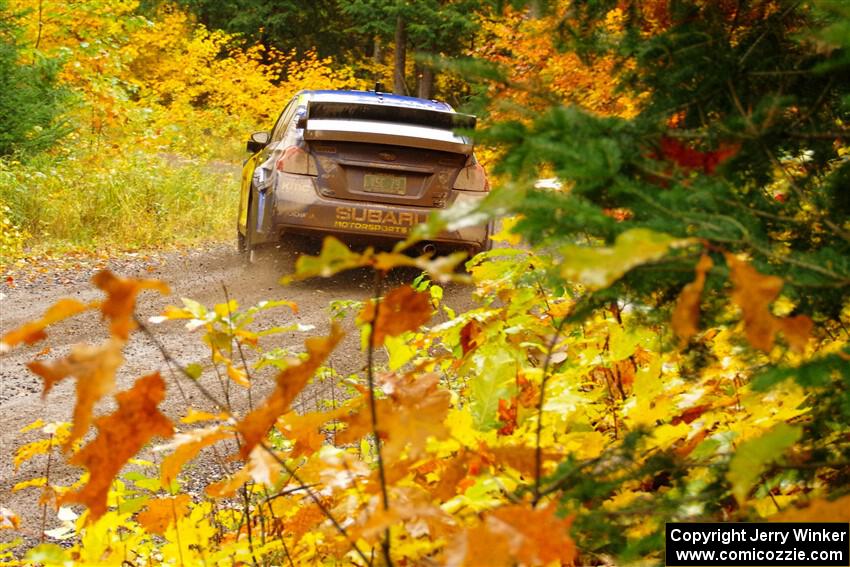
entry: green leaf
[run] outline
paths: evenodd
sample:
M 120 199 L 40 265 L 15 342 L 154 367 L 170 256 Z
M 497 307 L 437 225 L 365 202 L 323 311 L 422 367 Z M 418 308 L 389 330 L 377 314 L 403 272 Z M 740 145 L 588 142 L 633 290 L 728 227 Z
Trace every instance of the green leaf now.
M 634 267 L 660 258 L 666 255 L 671 248 L 678 247 L 691 243 L 692 239 L 678 239 L 665 234 L 642 228 L 634 228 L 621 233 L 616 239 L 613 247 L 593 247 L 573 245 L 563 246 L 560 251 L 563 257 L 561 273 L 565 279 L 582 284 L 591 289 L 599 289 L 606 288 Z
M 746 500 L 747 496 L 767 466 L 780 458 L 784 452 L 802 436 L 802 428 L 781 423 L 760 437 L 746 441 L 739 446 L 730 463 L 727 479 L 732 483 L 732 492 L 739 504 L 743 504 Z
M 295 275 L 282 278 L 281 283 L 287 284 L 293 281 L 319 276 L 324 277 L 329 277 L 341 271 L 359 267 L 364 265 L 364 255 L 352 252 L 345 244 L 333 237 L 325 237 L 323 246 L 319 256 L 301 255 L 296 262 Z
M 510 397 L 510 386 L 515 382 L 516 372 L 516 361 L 510 353 L 496 345 L 490 345 L 489 348 L 479 350 L 473 358 L 474 374 L 469 383 L 468 394 L 470 401 L 470 408 L 476 429 L 485 430 L 494 428 L 498 425 L 497 414 L 499 399 L 506 399 Z

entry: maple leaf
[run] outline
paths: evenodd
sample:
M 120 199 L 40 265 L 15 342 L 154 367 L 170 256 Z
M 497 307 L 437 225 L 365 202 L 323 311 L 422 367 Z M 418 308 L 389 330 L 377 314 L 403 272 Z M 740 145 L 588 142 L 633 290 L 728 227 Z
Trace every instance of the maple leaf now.
M 40 319 L 28 322 L 23 325 L 4 334 L 0 342 L 0 354 L 12 347 L 22 343 L 30 345 L 46 338 L 45 328 L 52 324 L 85 311 L 90 308 L 93 304 L 85 304 L 77 300 L 65 298 L 58 301 L 48 309 Z
M 28 368 L 44 380 L 43 397 L 47 395 L 55 384 L 69 376 L 75 376 L 77 398 L 74 410 L 73 428 L 63 447 L 67 452 L 75 441 L 85 435 L 91 423 L 94 405 L 104 396 L 114 389 L 116 371 L 124 360 L 122 352 L 124 343 L 121 339 L 112 338 L 99 346 L 75 345 L 67 357 L 50 363 L 34 361 L 27 364 Z
M 191 497 L 187 494 L 183 494 L 172 497 L 160 498 L 149 500 L 146 505 L 146 509 L 138 514 L 136 519 L 148 532 L 160 535 L 164 535 L 169 526 L 188 514 Z
M 164 283 L 157 280 L 127 279 L 116 276 L 107 269 L 96 274 L 92 279 L 93 283 L 107 294 L 107 298 L 101 305 L 102 314 L 111 320 L 111 325 L 110 329 L 112 334 L 125 340 L 128 339 L 130 331 L 136 327 L 133 319 L 136 297 L 142 290 L 151 289 L 156 290 L 165 295 L 170 293 L 169 287 Z
M 486 514 L 481 524 L 467 530 L 458 536 L 446 550 L 446 564 L 451 566 L 490 567 L 520 563 L 527 565 L 542 565 L 557 562 L 562 565 L 572 565 L 576 557 L 576 546 L 569 534 L 572 518 L 558 518 L 555 514 L 555 505 L 550 503 L 544 507 L 532 508 L 525 503 L 501 507 Z
M 387 460 L 397 459 L 408 445 L 408 458 L 415 459 L 423 454 L 428 438 L 433 437 L 441 439 L 448 435 L 448 428 L 443 424 L 450 407 L 451 394 L 446 390 L 439 387 L 439 376 L 433 373 L 418 376 L 408 375 L 400 377 L 394 374 L 383 377 L 384 382 L 383 391 L 388 394 L 388 398 L 376 400 L 378 432 L 384 443 L 384 455 Z M 337 435 L 337 442 L 345 444 L 356 441 L 371 431 L 371 416 L 369 406 L 365 405 L 360 411 L 340 419 L 349 426 Z
M 392 290 L 382 300 L 378 309 L 377 321 L 375 321 L 375 301 L 369 301 L 358 316 L 358 322 L 373 323 L 373 333 L 372 344 L 376 346 L 382 344 L 387 336 L 397 336 L 407 331 L 416 330 L 430 319 L 433 311 L 428 293 L 415 291 L 411 286 L 405 285 Z
M 705 284 L 707 272 L 713 267 L 713 262 L 707 254 L 703 254 L 697 264 L 695 271 L 696 276 L 694 281 L 684 286 L 679 296 L 671 318 L 671 324 L 674 332 L 680 338 L 681 346 L 685 345 L 691 337 L 698 332 L 699 314 L 699 308 L 702 292 Z
M 164 485 L 168 486 L 176 479 L 182 466 L 193 458 L 205 447 L 234 435 L 218 425 L 206 428 L 196 429 L 186 433 L 177 433 L 174 437 L 172 442 L 155 448 L 155 451 L 173 450 L 173 452 L 164 458 L 161 464 L 161 478 Z
M 251 412 L 236 426 L 244 440 L 241 450 L 242 458 L 247 457 L 253 449 L 264 437 L 279 417 L 288 410 L 290 405 L 344 335 L 335 323 L 331 329 L 330 335 L 326 337 L 311 337 L 304 342 L 308 353 L 306 360 L 288 367 L 277 375 L 275 389 L 262 405 Z
M 321 428 L 329 421 L 341 418 L 351 412 L 352 404 L 348 403 L 328 412 L 313 412 L 302 415 L 293 412 L 289 412 L 278 420 L 278 428 L 286 437 L 295 442 L 290 452 L 290 457 L 308 456 L 319 450 L 325 443 L 326 437 Z
M 154 436 L 169 438 L 173 433 L 172 423 L 156 408 L 165 395 L 165 384 L 158 372 L 138 379 L 132 388 L 115 395 L 118 407 L 114 413 L 99 418 L 94 422 L 99 432 L 98 436 L 69 459 L 70 464 L 86 467 L 89 472 L 88 482 L 79 490 L 65 494 L 60 501 L 64 504 L 77 502 L 86 506 L 90 509 L 89 521 L 97 520 L 106 510 L 108 491 L 115 476 L 127 461 L 134 455 Z
M 770 312 L 769 305 L 779 294 L 783 286 L 783 280 L 776 276 L 763 275 L 746 262 L 737 258 L 732 253 L 726 253 L 725 257 L 730 270 L 730 278 L 734 287 L 731 295 L 732 299 L 742 310 L 746 337 L 752 346 L 768 353 L 773 347 L 776 333 L 781 331 L 792 348 L 798 351 L 804 350 L 813 326 L 813 321 L 805 315 L 780 318 L 775 316 Z

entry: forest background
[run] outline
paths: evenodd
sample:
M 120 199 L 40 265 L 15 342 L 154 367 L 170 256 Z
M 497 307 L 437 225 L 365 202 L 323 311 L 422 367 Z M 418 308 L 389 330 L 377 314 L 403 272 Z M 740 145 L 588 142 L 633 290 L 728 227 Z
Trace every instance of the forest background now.
M 40 491 L 48 504 L 84 503 L 90 511 L 72 520 L 70 545 L 41 544 L 29 557 L 49 564 L 77 561 L 264 564 L 351 561 L 361 564 L 651 564 L 661 562 L 665 520 L 847 520 L 850 467 L 850 302 L 850 163 L 847 146 L 850 105 L 850 10 L 841 2 L 740 1 L 499 2 L 415 0 L 321 3 L 191 0 L 180 2 L 0 0 L 0 259 L 15 267 L 45 255 L 142 249 L 233 238 L 237 182 L 229 165 L 240 161 L 246 132 L 267 128 L 289 97 L 302 88 L 370 88 L 378 78 L 396 92 L 439 98 L 480 115 L 479 154 L 496 188 L 479 209 L 437 214 L 419 234 L 462 223 L 503 218 L 502 247 L 474 258 L 467 266 L 478 307 L 459 314 L 440 304 L 441 282 L 462 278 L 444 261 L 350 252 L 329 240 L 318 259 L 299 261 L 295 278 L 306 278 L 364 266 L 376 272 L 376 300 L 357 306 L 368 366 L 350 379 L 349 402 L 300 417 L 287 408 L 338 341 L 336 334 L 308 339 L 306 359 L 280 358 L 276 392 L 254 415 L 188 412 L 170 455 L 150 478 L 114 479 L 129 454 L 105 477 L 95 466 L 112 427 L 144 412 L 131 446 L 173 433 L 155 407 L 162 395 L 161 377 L 152 374 L 117 396 L 119 409 L 95 422 L 102 434 L 80 450 L 94 400 L 111 393 L 109 377 L 70 358 L 32 366 L 49 387 L 69 374 L 96 387 L 79 401 L 74 425 L 39 427 L 46 437 L 21 448 L 15 462 L 50 458 L 62 444 L 91 474 L 72 487 L 53 486 L 45 475 L 15 489 Z M 187 303 L 162 315 L 204 328 L 213 366 L 241 387 L 249 387 L 257 367 L 241 358 L 243 348 L 264 357 L 262 331 L 248 328 L 253 313 L 228 302 L 213 308 Z M 110 322 L 111 340 L 92 351 L 94 361 L 115 360 L 136 326 L 131 313 L 136 292 L 161 285 L 102 276 L 96 282 L 109 296 L 101 305 L 61 304 L 43 319 L 3 336 L 4 349 L 39 341 L 49 323 L 98 307 Z M 243 467 L 196 502 L 179 493 L 179 468 L 201 450 L 236 438 Z M 429 276 L 382 294 L 383 273 L 413 263 Z M 4 509 L 4 523 L 14 529 L 17 518 Z M 377 349 L 387 352 L 386 364 L 372 360 Z M 427 326 L 435 310 L 445 321 Z

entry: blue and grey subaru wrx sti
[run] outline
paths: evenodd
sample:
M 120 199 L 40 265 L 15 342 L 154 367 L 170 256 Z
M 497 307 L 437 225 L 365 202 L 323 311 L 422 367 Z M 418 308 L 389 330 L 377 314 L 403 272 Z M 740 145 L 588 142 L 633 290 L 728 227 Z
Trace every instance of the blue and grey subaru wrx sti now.
M 482 199 L 490 189 L 484 169 L 475 159 L 472 140 L 454 132 L 474 129 L 476 117 L 455 112 L 447 103 L 370 91 L 302 91 L 295 96 L 283 110 L 271 131 L 253 133 L 246 146 L 251 155 L 243 169 L 238 227 L 239 249 L 250 254 L 259 244 L 286 240 L 286 234 L 333 235 L 345 241 L 362 240 L 372 241 L 404 239 L 413 226 L 426 220 L 428 213 L 457 203 Z M 430 245 L 476 252 L 489 246 L 490 227 L 478 226 L 440 234 Z

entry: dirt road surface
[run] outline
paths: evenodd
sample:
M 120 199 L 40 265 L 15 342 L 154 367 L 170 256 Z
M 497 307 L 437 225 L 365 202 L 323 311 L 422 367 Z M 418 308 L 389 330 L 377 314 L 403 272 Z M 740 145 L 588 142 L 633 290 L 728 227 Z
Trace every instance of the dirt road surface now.
M 280 347 L 302 353 L 305 337 L 328 332 L 330 317 L 329 302 L 340 299 L 363 300 L 372 294 L 372 274 L 363 270 L 344 273 L 332 278 L 312 280 L 282 287 L 277 280 L 293 267 L 293 253 L 280 250 L 265 251 L 259 265 L 247 267 L 233 245 L 214 245 L 202 250 L 163 253 L 111 262 L 108 267 L 120 275 L 159 279 L 171 285 L 172 295 L 163 298 L 154 292 L 144 292 L 136 310 L 142 321 L 160 313 L 167 304 L 180 304 L 180 297 L 189 297 L 208 306 L 224 302 L 224 284 L 232 298 L 245 307 L 267 299 L 286 299 L 298 303 L 298 313 L 282 308 L 264 313 L 256 323 L 258 327 L 299 323 L 316 327 L 314 331 L 271 336 L 263 343 L 266 348 Z M 74 379 L 65 379 L 43 399 L 41 381 L 25 365 L 48 346 L 50 351 L 39 356 L 46 361 L 66 354 L 73 343 L 97 343 L 107 336 L 98 314 L 92 312 L 59 324 L 48 330 L 49 339 L 32 347 L 20 347 L 0 357 L 0 505 L 15 511 L 22 519 L 22 532 L 27 544 L 39 541 L 42 509 L 38 506 L 39 488 L 11 491 L 15 484 L 44 474 L 46 460 L 41 456 L 15 469 L 11 461 L 17 446 L 40 437 L 40 432 L 19 433 L 20 429 L 40 417 L 46 422 L 69 421 L 75 401 Z M 96 299 L 102 295 L 89 281 L 96 269 L 85 268 L 44 275 L 32 281 L 14 276 L 14 285 L 3 286 L 0 301 L 0 334 L 40 316 L 57 298 L 70 297 L 84 301 Z M 187 407 L 156 346 L 141 333 L 135 333 L 125 350 L 125 362 L 117 376 L 117 391 L 131 387 L 135 378 L 159 369 L 168 384 L 167 398 L 160 407 L 176 423 Z M 209 368 L 209 349 L 200 341 L 201 331 L 188 332 L 178 320 L 150 326 L 167 350 L 182 364 L 199 363 L 207 368 L 201 380 L 210 390 L 221 392 L 220 384 Z M 364 364 L 357 333 L 349 316 L 345 321 L 346 337 L 329 361 L 342 375 L 361 370 Z M 53 460 L 50 481 L 68 485 L 81 471 Z M 448 286 L 444 301 L 455 310 L 465 308 L 470 300 L 469 290 Z M 258 374 L 252 396 L 255 403 L 267 395 L 273 374 L 267 372 Z M 306 390 L 295 405 L 300 412 L 314 407 L 321 395 L 314 386 Z M 235 413 L 244 413 L 248 405 L 247 391 L 235 385 L 230 390 Z M 196 390 L 184 384 L 185 394 L 194 407 L 212 409 Z M 189 472 L 198 477 L 220 474 L 219 468 L 203 461 Z M 418 273 L 410 271 L 390 274 L 389 285 L 410 282 Z M 97 415 L 113 410 L 112 397 L 96 406 Z M 47 510 L 47 528 L 57 525 L 55 509 Z M 162 454 L 147 450 L 143 457 L 159 463 Z M 10 532 L 4 533 L 1 540 L 9 541 Z

